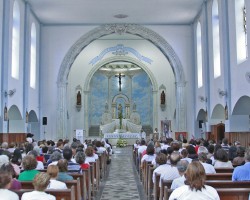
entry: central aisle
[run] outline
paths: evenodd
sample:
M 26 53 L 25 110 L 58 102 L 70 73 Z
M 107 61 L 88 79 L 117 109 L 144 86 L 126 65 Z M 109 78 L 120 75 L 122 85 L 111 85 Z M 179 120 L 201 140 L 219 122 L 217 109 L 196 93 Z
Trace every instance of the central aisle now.
M 143 199 L 142 196 L 143 196 L 138 176 L 135 170 L 135 167 L 132 161 L 132 147 L 126 147 L 124 148 L 118 148 L 114 149 L 115 153 L 112 156 L 112 160 L 109 171 L 109 174 L 101 194 L 99 194 L 101 197 L 97 199 L 104 200 L 138 200 Z

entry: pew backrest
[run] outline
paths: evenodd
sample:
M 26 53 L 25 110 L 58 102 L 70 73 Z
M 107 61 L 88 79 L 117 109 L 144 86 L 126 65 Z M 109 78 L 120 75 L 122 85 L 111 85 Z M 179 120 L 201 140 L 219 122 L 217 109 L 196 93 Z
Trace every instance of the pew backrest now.
M 56 197 L 56 200 L 76 200 L 75 197 L 75 189 L 73 185 L 70 189 L 59 190 L 53 189 L 46 189 L 45 192 L 52 195 Z M 21 189 L 19 190 L 13 190 L 11 191 L 15 192 L 19 197 L 20 200 L 21 198 L 22 197 L 23 193 L 27 192 L 31 192 L 34 190 L 32 189 Z

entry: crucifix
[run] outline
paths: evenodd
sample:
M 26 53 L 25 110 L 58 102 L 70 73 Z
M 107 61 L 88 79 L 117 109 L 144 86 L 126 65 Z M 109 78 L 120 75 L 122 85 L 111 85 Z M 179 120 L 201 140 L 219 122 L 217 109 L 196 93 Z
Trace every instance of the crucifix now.
M 125 75 L 122 75 L 120 72 L 117 76 L 116 74 L 115 77 L 118 77 L 119 83 L 119 91 L 121 91 L 121 84 L 122 86 L 121 79 L 123 77 L 125 77 Z

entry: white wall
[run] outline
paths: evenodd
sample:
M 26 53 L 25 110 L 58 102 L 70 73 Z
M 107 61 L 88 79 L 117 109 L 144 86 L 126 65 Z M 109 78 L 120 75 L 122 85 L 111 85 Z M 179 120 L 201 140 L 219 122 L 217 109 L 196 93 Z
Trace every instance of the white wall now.
M 55 124 L 57 105 L 56 93 L 57 89 L 56 81 L 60 66 L 65 55 L 74 42 L 94 27 L 85 26 L 81 27 L 75 26 L 61 26 L 57 27 L 49 26 L 43 26 L 41 34 L 42 38 L 41 43 L 41 80 L 43 80 L 43 84 L 41 87 L 41 107 L 43 111 L 42 115 L 48 117 L 48 131 L 55 137 L 56 128 Z M 192 114 L 193 104 L 191 104 L 192 100 L 192 71 L 190 70 L 193 66 L 192 61 L 192 29 L 188 26 L 149 26 L 152 30 L 158 32 L 173 48 L 180 59 L 184 69 L 184 73 L 187 73 L 187 85 L 186 85 L 188 97 L 187 102 L 188 113 Z M 160 65 L 162 69 L 167 66 L 164 66 L 160 64 L 164 58 L 163 56 L 159 57 L 152 54 L 152 46 L 149 52 L 146 47 L 145 49 L 144 44 L 136 47 L 136 50 L 146 56 L 152 57 L 156 64 L 150 68 L 159 82 L 158 87 L 163 83 L 167 83 L 165 80 L 164 73 L 161 73 L 161 69 L 156 71 Z M 102 47 L 98 46 L 92 49 L 93 54 L 84 54 L 84 58 L 80 59 L 81 63 L 88 63 L 96 54 L 101 52 L 105 46 Z M 84 65 L 84 71 L 81 72 L 81 80 L 72 85 L 72 88 L 79 84 L 83 84 L 86 76 L 91 68 L 89 65 Z M 192 127 L 191 123 L 192 119 L 188 119 L 188 130 L 192 131 Z M 125 44 L 133 45 L 132 41 Z M 105 45 L 107 46 L 111 44 L 110 41 Z M 117 41 L 112 43 L 116 46 Z M 87 47 L 87 48 L 91 48 L 92 44 Z M 153 50 L 157 50 L 155 46 Z M 75 61 L 79 62 L 78 60 L 81 56 Z M 79 74 L 77 70 L 74 72 Z M 172 91 L 171 94 L 175 95 Z

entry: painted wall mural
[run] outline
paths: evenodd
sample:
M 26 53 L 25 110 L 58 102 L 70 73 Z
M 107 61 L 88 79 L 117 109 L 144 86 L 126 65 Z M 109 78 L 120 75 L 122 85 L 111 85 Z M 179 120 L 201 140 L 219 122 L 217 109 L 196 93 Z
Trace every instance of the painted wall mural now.
M 89 122 L 90 126 L 95 125 L 100 125 L 101 117 L 105 110 L 105 103 L 109 101 L 109 109 L 111 112 L 111 103 L 113 98 L 118 94 L 122 94 L 128 97 L 131 105 L 130 110 L 132 113 L 132 107 L 134 102 L 136 103 L 137 111 L 140 114 L 141 118 L 142 125 L 152 125 L 153 122 L 152 117 L 153 98 L 152 97 L 152 85 L 150 80 L 147 74 L 143 71 L 142 71 L 135 74 L 132 78 L 126 75 L 121 78 L 121 91 L 119 91 L 119 78 L 114 76 L 110 77 L 110 81 L 108 81 L 108 77 L 103 73 L 98 72 L 93 75 L 91 82 L 91 93 L 89 103 L 90 112 L 89 113 Z M 116 104 L 118 108 L 119 104 L 121 104 L 123 109 L 123 114 L 125 111 L 125 101 L 121 98 L 117 98 Z

